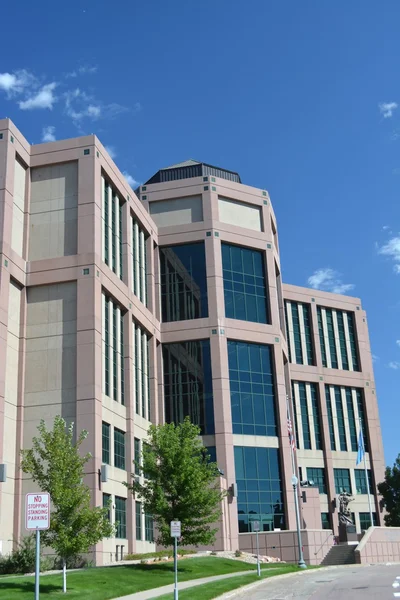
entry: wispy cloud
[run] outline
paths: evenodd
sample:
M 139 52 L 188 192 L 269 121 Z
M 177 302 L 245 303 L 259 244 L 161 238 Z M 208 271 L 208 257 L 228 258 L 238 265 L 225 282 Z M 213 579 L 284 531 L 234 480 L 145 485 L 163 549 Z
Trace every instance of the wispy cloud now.
M 75 78 L 81 75 L 89 74 L 93 74 L 97 72 L 98 68 L 97 66 L 84 65 L 66 74 L 65 78 Z
M 81 122 L 86 119 L 93 121 L 101 119 L 112 119 L 123 112 L 126 112 L 128 109 L 116 103 L 106 104 L 96 100 L 94 96 L 88 94 L 79 88 L 75 88 L 74 90 L 69 90 L 64 94 L 65 106 L 65 113 L 73 120 L 75 124 L 80 126 Z
M 400 368 L 400 362 L 398 361 L 390 361 L 387 366 L 391 369 L 395 370 L 399 370 Z
M 117 156 L 117 152 L 114 146 L 105 146 L 105 148 L 111 158 L 112 159 L 114 160 Z
M 32 95 L 25 100 L 19 102 L 19 108 L 22 110 L 47 109 L 52 109 L 54 104 L 57 99 L 54 93 L 54 91 L 57 86 L 57 82 L 52 82 L 41 87 L 38 92 Z
M 380 102 L 378 106 L 381 114 L 384 118 L 388 118 L 392 117 L 393 113 L 394 110 L 397 109 L 398 105 L 396 102 Z
M 400 340 L 398 340 L 400 339 L 396 340 L 396 346 L 397 344 L 400 348 Z
M 378 254 L 382 255 L 387 256 L 392 259 L 394 263 L 393 268 L 396 274 L 400 273 L 400 236 L 394 236 L 381 246 L 378 245 Z
M 124 171 L 123 170 L 123 175 L 125 178 L 127 182 L 131 187 L 133 189 L 140 184 L 139 183 L 139 182 L 134 179 L 128 172 Z
M 55 127 L 53 126 L 47 126 L 43 128 L 42 133 L 42 142 L 51 142 L 56 141 L 55 131 Z
M 6 92 L 8 98 L 21 93 L 28 87 L 33 85 L 36 81 L 35 76 L 26 70 L 22 69 L 15 71 L 12 73 L 4 72 L 6 73 L 0 73 L 0 90 Z
M 345 294 L 350 290 L 354 289 L 355 285 L 350 283 L 344 283 L 342 279 L 342 274 L 330 268 L 322 268 L 315 271 L 308 279 L 308 283 L 312 288 L 340 294 Z
M 372 359 L 373 363 L 375 363 L 379 361 L 379 356 L 378 356 L 374 354 L 372 354 Z

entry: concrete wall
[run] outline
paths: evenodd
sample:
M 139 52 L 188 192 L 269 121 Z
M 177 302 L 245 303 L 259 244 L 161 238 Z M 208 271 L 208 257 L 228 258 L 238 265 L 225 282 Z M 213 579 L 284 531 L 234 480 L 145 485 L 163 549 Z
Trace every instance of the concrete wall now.
M 29 251 L 28 256 L 29 260 L 35 260 L 73 255 L 77 253 L 77 209 L 78 187 L 78 163 L 76 161 L 60 164 L 37 167 L 31 170 L 30 226 L 29 231 Z
M 219 197 L 218 199 L 219 219 L 221 222 L 257 231 L 262 231 L 261 211 L 260 207 L 255 206 L 224 197 Z
M 370 527 L 355 550 L 355 556 L 357 564 L 371 564 L 391 562 L 400 562 L 400 528 L 390 527 Z
M 202 200 L 201 196 L 192 196 L 188 197 L 183 197 L 155 202 L 150 205 L 150 213 L 156 224 L 160 227 L 188 224 L 203 221 L 203 213 Z
M 14 176 L 13 212 L 12 219 L 12 225 L 11 248 L 21 257 L 23 253 L 24 223 L 25 211 L 26 170 L 26 169 L 18 159 L 15 159 Z

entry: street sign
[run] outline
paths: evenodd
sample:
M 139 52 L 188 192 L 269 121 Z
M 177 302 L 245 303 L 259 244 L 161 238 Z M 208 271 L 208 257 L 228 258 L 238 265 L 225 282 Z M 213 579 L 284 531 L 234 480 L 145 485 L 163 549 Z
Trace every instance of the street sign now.
M 45 530 L 50 528 L 50 495 L 47 493 L 30 493 L 26 495 L 25 512 L 25 526 L 27 530 Z
M 170 523 L 171 533 L 171 537 L 177 538 L 181 537 L 181 522 L 179 521 L 171 521 Z
M 255 532 L 259 532 L 260 530 L 260 521 L 256 520 L 254 521 L 252 521 L 253 531 Z

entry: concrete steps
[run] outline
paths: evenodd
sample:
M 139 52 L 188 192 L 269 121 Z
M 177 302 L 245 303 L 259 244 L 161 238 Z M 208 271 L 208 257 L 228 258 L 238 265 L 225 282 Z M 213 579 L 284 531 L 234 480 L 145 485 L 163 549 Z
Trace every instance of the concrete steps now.
M 343 565 L 352 564 L 356 564 L 355 555 L 355 550 L 358 545 L 337 545 L 332 547 L 321 563 L 322 566 Z

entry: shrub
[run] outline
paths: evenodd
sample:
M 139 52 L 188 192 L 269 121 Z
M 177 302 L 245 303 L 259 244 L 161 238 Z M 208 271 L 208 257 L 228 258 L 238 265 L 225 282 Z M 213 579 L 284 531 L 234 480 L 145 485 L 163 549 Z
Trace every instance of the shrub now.
M 242 556 L 242 552 L 241 551 L 237 549 L 235 552 L 235 557 L 239 557 L 238 558 Z
M 35 568 L 36 547 L 35 542 L 35 534 L 32 534 L 23 538 L 18 544 L 16 549 L 14 549 L 10 555 L 4 557 L 0 557 L 0 574 L 22 574 L 34 572 Z

